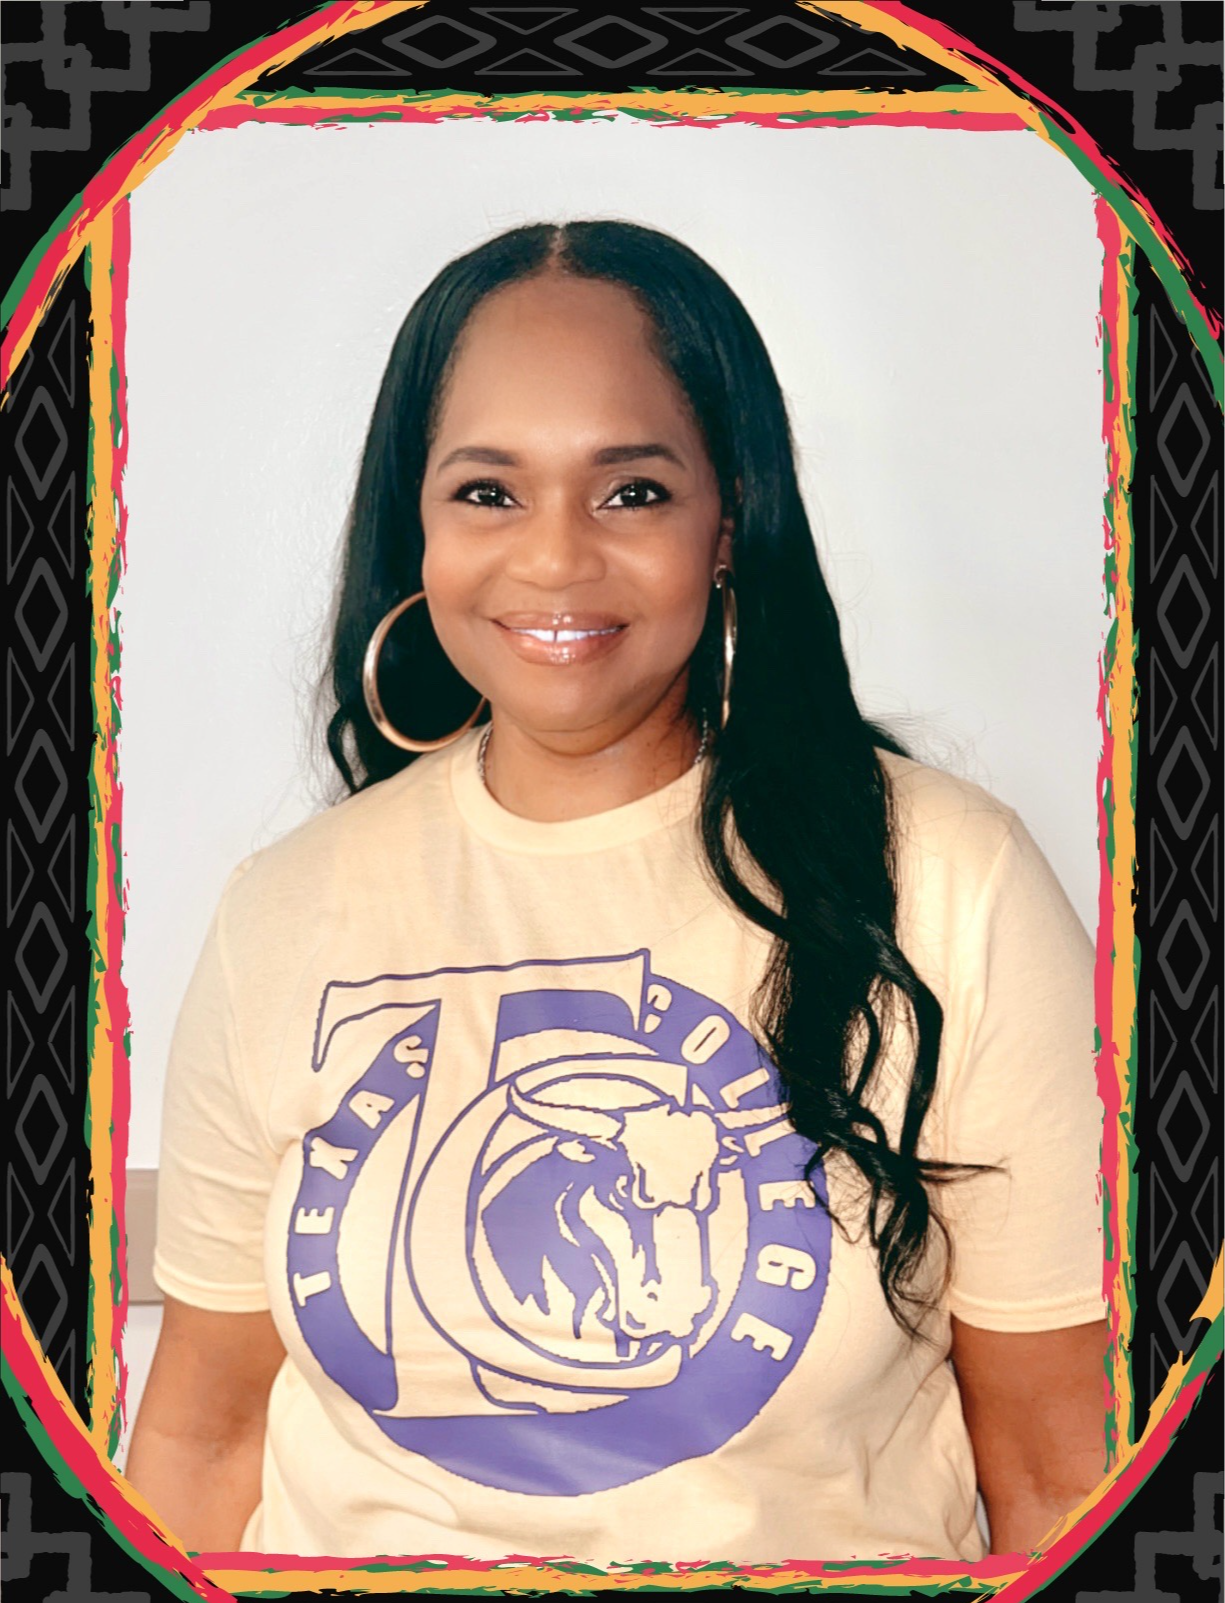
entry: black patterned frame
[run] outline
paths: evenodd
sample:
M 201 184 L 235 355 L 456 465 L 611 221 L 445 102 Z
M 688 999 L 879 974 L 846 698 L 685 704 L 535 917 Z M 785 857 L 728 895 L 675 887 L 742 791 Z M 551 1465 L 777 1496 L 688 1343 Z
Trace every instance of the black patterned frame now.
M 1138 645 L 1137 825 L 1139 985 L 1133 1378 L 1138 1429 L 1175 1356 L 1193 1351 L 1207 1324 L 1192 1317 L 1220 1248 L 1221 890 L 1221 423 L 1202 357 L 1144 257 L 1136 265 L 1135 617 Z M 6 539 L 6 743 L 10 780 L 5 832 L 7 1142 L 3 1252 L 30 1322 L 74 1405 L 88 1417 L 89 1178 L 85 1091 L 92 969 L 89 922 L 90 621 L 87 537 L 89 300 L 82 263 L 67 274 L 10 386 L 3 411 Z M 261 80 L 262 92 L 357 87 L 510 91 L 692 85 L 914 89 L 950 84 L 927 60 L 861 29 L 791 7 L 626 6 L 599 17 L 577 7 L 463 6 L 434 1 Z M 232 49 L 291 17 L 278 6 L 249 6 L 244 22 L 204 3 L 113 8 L 77 0 L 73 5 L 30 5 L 44 37 L 6 45 L 6 209 L 30 245 L 118 142 Z M 1166 4 L 1082 6 L 1016 3 L 977 11 L 994 53 L 1008 62 L 1006 14 L 1018 47 L 1065 36 L 1077 77 L 1060 102 L 1092 127 L 1092 97 L 1129 92 L 1135 138 L 1164 151 L 1160 173 L 1169 173 L 1188 227 L 1219 210 L 1219 7 Z M 1213 1537 L 1221 1451 L 1202 1404 L 1133 1508 L 1044 1595 L 1113 1598 L 1219 1596 L 1220 1563 Z M 84 1504 L 65 1502 L 36 1459 L 5 1475 L 6 1585 L 13 1596 L 93 1597 L 97 1587 L 147 1596 L 150 1576 L 110 1543 L 91 1541 L 98 1527 Z M 918 4 L 977 40 L 973 10 Z M 1142 26 L 1130 60 L 1117 60 L 1119 17 Z M 1220 285 L 1219 264 L 1200 250 L 1191 260 L 1201 284 Z M 162 43 L 174 47 L 177 76 L 157 77 Z M 1151 147 L 1146 190 L 1162 216 Z M 1107 150 L 1126 168 L 1138 155 L 1119 141 Z M 140 105 L 126 119 L 118 99 Z
M 1136 1114 L 1141 1178 L 1136 1238 L 1136 1317 L 1133 1346 L 1133 1381 L 1138 1409 L 1153 1400 L 1176 1356 L 1194 1351 L 1207 1325 L 1189 1316 L 1204 1296 L 1221 1239 L 1221 814 L 1222 810 L 1220 584 L 1221 506 L 1220 420 L 1207 373 L 1149 266 L 1137 263 L 1137 448 L 1133 489 L 1136 524 L 1147 536 L 1137 550 L 1135 609 L 1142 704 L 1138 766 L 1137 833 L 1142 889 L 1136 912 L 1141 976 Z
M 7 612 L 5 745 L 10 781 L 5 834 L 5 913 L 10 959 L 7 973 L 5 1091 L 11 1121 L 6 1170 L 4 1255 L 29 1318 L 73 1402 L 84 1415 L 89 1403 L 84 1344 L 90 1284 L 86 1220 L 90 1157 L 85 1135 L 85 1036 L 90 959 L 85 931 L 87 874 L 85 812 L 90 752 L 88 677 L 91 610 L 85 583 L 89 405 L 87 372 L 89 301 L 82 262 L 69 273 L 16 377 L 0 422 L 5 478 Z

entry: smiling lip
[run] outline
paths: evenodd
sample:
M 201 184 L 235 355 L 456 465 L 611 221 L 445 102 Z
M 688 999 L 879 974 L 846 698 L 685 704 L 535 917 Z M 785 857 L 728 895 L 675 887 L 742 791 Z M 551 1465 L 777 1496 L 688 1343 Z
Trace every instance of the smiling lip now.
M 561 666 L 584 664 L 603 656 L 618 644 L 628 626 L 620 620 L 603 614 L 556 614 L 510 613 L 491 620 L 512 650 L 525 661 L 542 665 Z

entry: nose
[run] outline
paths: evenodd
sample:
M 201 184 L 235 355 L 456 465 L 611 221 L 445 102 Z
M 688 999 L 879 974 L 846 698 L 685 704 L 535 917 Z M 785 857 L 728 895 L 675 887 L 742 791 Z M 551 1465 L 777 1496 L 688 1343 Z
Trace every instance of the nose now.
M 570 586 L 598 580 L 604 576 L 606 565 L 597 521 L 569 502 L 558 499 L 544 502 L 518 521 L 505 566 L 507 578 L 541 589 L 560 591 Z

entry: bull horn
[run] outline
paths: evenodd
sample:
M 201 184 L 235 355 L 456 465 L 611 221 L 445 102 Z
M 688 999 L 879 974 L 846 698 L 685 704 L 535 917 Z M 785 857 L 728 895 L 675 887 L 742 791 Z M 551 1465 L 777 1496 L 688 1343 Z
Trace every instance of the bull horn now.
M 583 1136 L 606 1142 L 614 1140 L 621 1133 L 622 1121 L 615 1116 L 599 1110 L 570 1107 L 554 1107 L 526 1097 L 513 1082 L 508 1091 L 510 1105 L 520 1116 L 552 1132 L 568 1136 Z
M 751 1128 L 769 1123 L 785 1115 L 788 1111 L 784 1105 L 778 1104 L 762 1109 L 730 1111 L 715 1111 L 715 1118 L 722 1127 L 729 1130 L 735 1130 Z

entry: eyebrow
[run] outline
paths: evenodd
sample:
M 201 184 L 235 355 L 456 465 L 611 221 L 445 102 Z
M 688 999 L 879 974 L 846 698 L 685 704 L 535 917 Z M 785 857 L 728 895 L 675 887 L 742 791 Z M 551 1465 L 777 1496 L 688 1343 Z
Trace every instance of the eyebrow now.
M 655 458 L 667 460 L 682 468 L 684 464 L 676 452 L 664 444 L 650 441 L 650 443 L 617 445 L 603 448 L 593 454 L 592 460 L 595 465 L 605 466 Z M 484 446 L 463 446 L 453 451 L 440 463 L 437 471 L 441 471 L 458 462 L 473 462 L 487 465 L 512 467 L 520 465 L 520 459 L 513 454 L 497 448 Z

